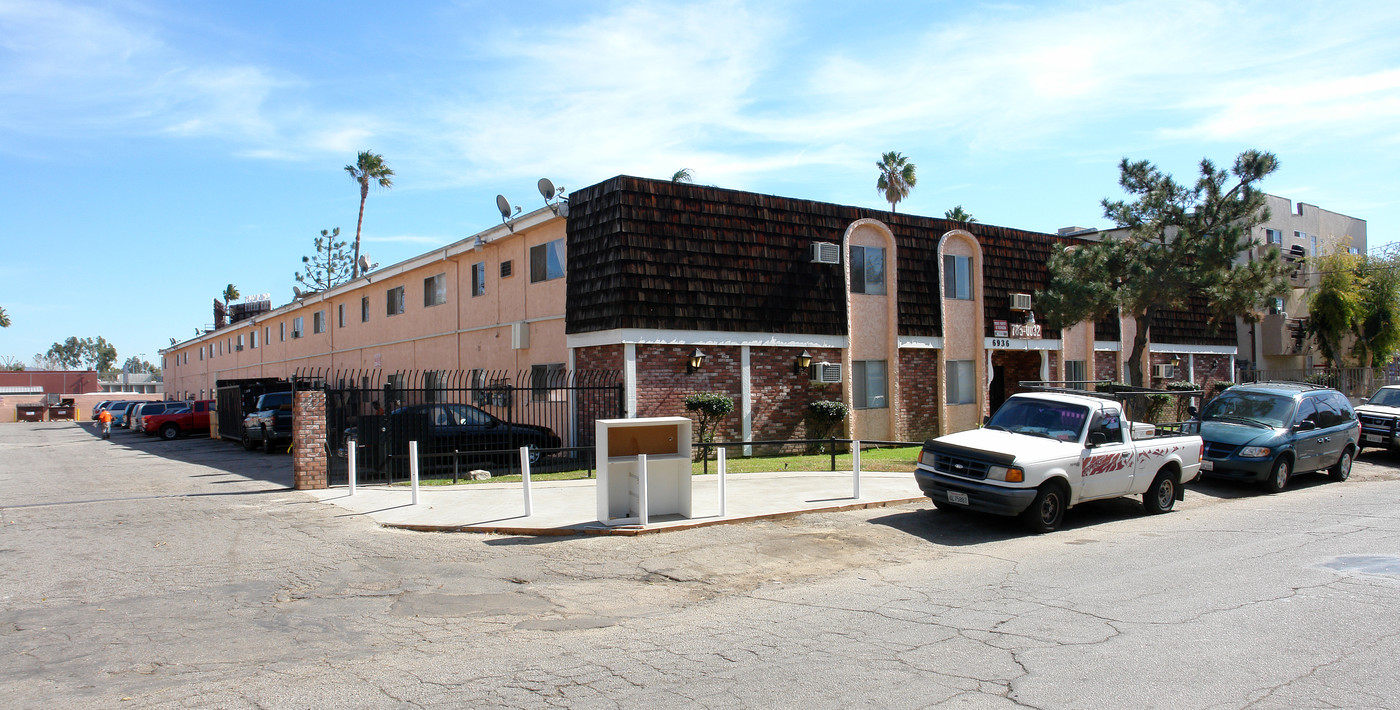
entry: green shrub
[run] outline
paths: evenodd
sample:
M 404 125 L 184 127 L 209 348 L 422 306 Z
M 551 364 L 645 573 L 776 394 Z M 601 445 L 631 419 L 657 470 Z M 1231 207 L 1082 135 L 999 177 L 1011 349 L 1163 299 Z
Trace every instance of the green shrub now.
M 1162 414 L 1171 403 L 1174 398 L 1171 395 L 1163 393 L 1147 394 L 1146 417 L 1147 421 L 1153 423 L 1159 422 Z
M 734 411 L 734 399 L 722 393 L 705 392 L 689 394 L 684 401 L 684 406 L 688 411 L 696 413 L 699 418 L 699 443 L 709 443 L 713 441 L 715 431 L 720 420 Z
M 845 420 L 848 414 L 848 409 L 844 403 L 831 400 L 819 400 L 808 403 L 806 415 L 808 435 L 808 439 L 824 439 L 831 435 L 834 429 Z M 821 451 L 821 444 L 808 445 L 808 451 Z

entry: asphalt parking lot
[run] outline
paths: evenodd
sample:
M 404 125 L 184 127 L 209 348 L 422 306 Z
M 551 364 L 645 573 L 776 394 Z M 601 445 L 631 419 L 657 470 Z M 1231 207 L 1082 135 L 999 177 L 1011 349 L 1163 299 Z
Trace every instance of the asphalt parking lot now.
M 1197 483 L 1169 516 L 1145 516 L 1136 500 L 1104 501 L 1073 510 L 1063 531 L 1027 536 L 1013 520 L 935 512 L 927 503 L 707 528 L 638 538 L 550 537 L 399 532 L 290 488 L 290 456 L 245 452 L 235 444 L 186 439 L 167 442 L 119 431 L 107 442 L 74 425 L 0 426 L 0 692 L 9 707 L 627 707 L 660 703 L 680 707 L 1301 707 L 1395 707 L 1400 699 L 1390 661 L 1400 650 L 1394 628 L 1400 613 L 1400 457 L 1368 451 L 1345 484 L 1303 475 L 1282 495 L 1264 496 L 1248 485 Z

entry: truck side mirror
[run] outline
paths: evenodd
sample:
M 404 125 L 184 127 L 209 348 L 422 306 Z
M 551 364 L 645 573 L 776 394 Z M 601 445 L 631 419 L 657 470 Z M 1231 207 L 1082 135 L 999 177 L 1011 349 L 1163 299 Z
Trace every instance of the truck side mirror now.
M 1364 398 L 1360 398 L 1360 404 L 1366 404 L 1369 402 L 1369 398 L 1362 397 Z
M 991 415 L 987 415 L 983 417 L 982 423 L 985 427 L 990 421 L 991 417 Z
M 1107 438 L 1106 434 L 1100 431 L 1096 431 L 1089 434 L 1088 443 L 1089 448 L 1095 448 L 1107 444 Z
M 1193 406 L 1188 406 L 1187 411 L 1188 415 L 1191 419 L 1195 419 L 1199 417 L 1199 413 L 1197 408 Z

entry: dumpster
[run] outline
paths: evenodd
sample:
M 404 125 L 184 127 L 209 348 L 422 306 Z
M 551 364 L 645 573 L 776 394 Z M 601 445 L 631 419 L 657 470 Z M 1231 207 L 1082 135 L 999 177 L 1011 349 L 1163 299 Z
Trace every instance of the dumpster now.
M 47 407 L 41 404 L 22 404 L 16 406 L 16 420 L 26 422 L 39 422 L 43 420 Z
M 56 405 L 48 407 L 48 417 L 49 421 L 71 421 L 75 420 L 75 407 L 71 405 Z

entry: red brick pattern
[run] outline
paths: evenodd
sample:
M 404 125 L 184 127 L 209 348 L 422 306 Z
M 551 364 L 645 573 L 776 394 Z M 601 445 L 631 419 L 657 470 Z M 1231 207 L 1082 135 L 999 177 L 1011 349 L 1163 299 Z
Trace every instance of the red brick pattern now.
M 326 447 L 326 397 L 323 390 L 297 391 L 294 396 L 293 409 L 293 451 L 294 487 L 299 490 L 328 488 L 328 461 Z
M 794 373 L 793 368 L 804 348 L 750 348 L 750 379 L 752 412 L 752 440 L 804 439 L 809 437 L 805 420 L 808 403 L 820 400 L 843 401 L 843 384 L 812 383 L 809 371 Z M 813 362 L 841 362 L 842 351 L 838 349 L 805 348 Z M 833 433 L 838 438 L 844 437 L 847 426 L 843 425 Z
M 732 441 L 739 438 L 740 424 L 740 348 L 736 346 L 703 346 L 699 348 L 705 355 L 701 368 L 693 373 L 687 373 L 687 363 L 696 345 L 656 345 L 638 344 L 636 348 L 637 394 L 637 417 L 689 416 L 683 402 L 687 395 L 700 392 L 721 393 L 735 399 L 735 411 L 721 421 L 715 436 L 716 440 Z
M 938 350 L 928 349 L 901 349 L 899 364 L 900 390 L 897 394 L 900 406 L 896 436 L 900 441 L 919 441 L 939 435 Z
M 1119 381 L 1126 378 L 1119 378 L 1118 369 L 1118 357 L 1119 353 L 1111 351 L 1096 351 L 1094 356 L 1095 362 L 1095 366 L 1094 379 L 1103 380 Z

